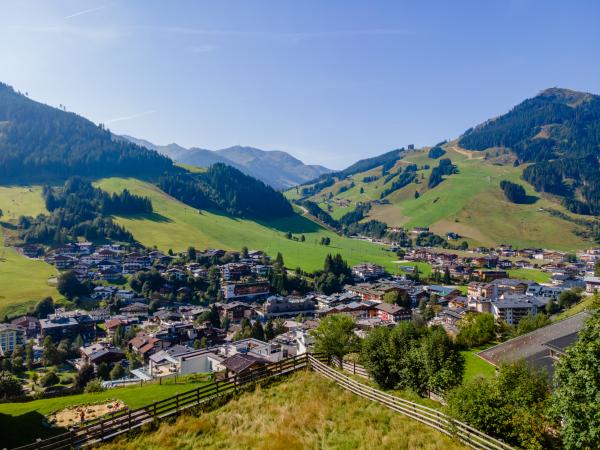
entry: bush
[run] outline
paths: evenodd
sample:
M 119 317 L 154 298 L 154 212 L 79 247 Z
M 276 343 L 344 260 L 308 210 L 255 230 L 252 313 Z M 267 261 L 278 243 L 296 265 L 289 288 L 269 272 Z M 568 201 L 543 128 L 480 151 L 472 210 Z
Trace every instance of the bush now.
M 48 371 L 40 380 L 40 385 L 45 388 L 52 386 L 53 386 L 60 383 L 60 379 L 54 371 Z
M 0 374 L 0 399 L 7 399 L 22 396 L 23 394 L 23 389 L 21 384 L 18 379 L 9 372 L 1 371 Z
M 85 388 L 85 393 L 93 393 L 102 392 L 106 389 L 102 386 L 102 380 L 99 378 L 94 378 L 88 382 Z

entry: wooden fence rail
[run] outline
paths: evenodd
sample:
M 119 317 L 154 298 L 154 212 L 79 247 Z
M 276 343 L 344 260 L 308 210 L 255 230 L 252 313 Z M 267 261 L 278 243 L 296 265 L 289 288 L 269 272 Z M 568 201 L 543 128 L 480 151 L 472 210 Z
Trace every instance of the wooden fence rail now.
M 311 369 L 346 389 L 358 395 L 381 404 L 448 435 L 456 438 L 473 449 L 482 450 L 513 450 L 510 446 L 499 440 L 487 435 L 464 423 L 458 421 L 437 410 L 391 395 L 358 382 L 327 365 L 323 358 L 310 355 L 309 360 Z

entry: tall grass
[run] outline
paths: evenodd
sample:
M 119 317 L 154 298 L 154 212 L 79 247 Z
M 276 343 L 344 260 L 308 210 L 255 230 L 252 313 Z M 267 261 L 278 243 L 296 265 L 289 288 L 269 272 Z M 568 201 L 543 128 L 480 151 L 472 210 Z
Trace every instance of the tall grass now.
M 164 423 L 154 432 L 149 432 L 133 437 L 123 437 L 105 447 L 109 449 L 218 449 L 261 449 L 282 450 L 327 448 L 332 449 L 456 449 L 464 447 L 443 434 L 381 406 L 350 393 L 312 372 L 302 372 L 289 377 L 285 381 L 244 394 L 216 410 L 198 415 L 185 415 L 170 423 Z

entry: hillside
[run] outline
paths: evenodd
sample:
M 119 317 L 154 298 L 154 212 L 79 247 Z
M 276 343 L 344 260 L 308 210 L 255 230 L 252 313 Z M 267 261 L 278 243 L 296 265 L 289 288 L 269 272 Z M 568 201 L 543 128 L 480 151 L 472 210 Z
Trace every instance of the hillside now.
M 322 166 L 305 164 L 296 158 L 285 152 L 276 150 L 267 151 L 247 146 L 235 146 L 218 150 L 210 150 L 194 147 L 187 149 L 174 143 L 166 145 L 157 145 L 145 140 L 127 136 L 120 136 L 139 145 L 155 150 L 179 163 L 192 166 L 207 167 L 216 163 L 222 163 L 230 165 L 245 173 L 262 181 L 277 189 L 285 189 L 314 179 L 332 171 Z
M 169 196 L 152 184 L 131 178 L 109 178 L 98 181 L 95 185 L 109 192 L 120 192 L 127 188 L 132 194 L 141 195 L 151 199 L 154 212 L 150 214 L 129 216 L 116 216 L 116 222 L 132 232 L 135 238 L 144 244 L 150 246 L 157 245 L 160 249 L 182 251 L 192 244 L 199 249 L 210 248 L 220 248 L 239 251 L 243 246 L 253 249 L 261 249 L 274 256 L 279 252 L 283 254 L 287 266 L 292 268 L 301 267 L 306 270 L 321 268 L 325 257 L 328 253 L 340 253 L 352 264 L 367 261 L 383 264 L 393 271 L 395 255 L 387 252 L 381 246 L 338 236 L 296 213 L 288 217 L 271 221 L 254 221 L 206 211 L 199 213 L 197 209 L 180 202 Z M 305 235 L 306 241 L 302 242 L 286 238 L 286 232 L 290 232 L 295 236 Z M 329 237 L 332 242 L 329 246 L 319 245 L 321 237 Z
M 0 226 L 0 318 L 7 314 L 12 315 L 26 312 L 27 308 L 46 296 L 52 296 L 56 301 L 61 297 L 54 286 L 48 283 L 48 279 L 56 276 L 56 269 L 43 261 L 29 259 L 11 248 L 4 247 L 5 233 L 11 230 Z M 0 220 L 0 224 L 9 226 L 21 215 L 35 215 L 46 212 L 41 195 L 41 188 L 36 186 L 24 187 L 0 187 L 0 210 L 4 211 Z
M 536 191 L 554 194 L 561 197 L 564 205 L 572 212 L 596 215 L 600 214 L 600 166 L 598 159 L 600 152 L 600 96 L 558 88 L 552 88 L 543 91 L 535 97 L 525 100 L 507 113 L 468 130 L 458 139 L 461 147 L 472 150 L 483 151 L 490 148 L 503 148 L 510 149 L 520 161 L 533 163 L 523 171 L 523 178 L 532 184 Z
M 129 142 L 113 140 L 110 132 L 79 115 L 33 101 L 26 96 L 15 91 L 7 85 L 0 83 L 0 177 L 3 181 L 22 182 L 61 180 L 73 175 L 92 176 L 104 176 L 109 174 L 154 176 L 173 170 L 173 164 L 169 159 L 155 152 Z
M 161 424 L 157 431 L 145 433 L 135 437 L 123 437 L 101 448 L 109 449 L 161 449 L 165 448 L 208 449 L 283 449 L 287 450 L 311 448 L 384 449 L 412 448 L 427 449 L 460 449 L 465 448 L 448 437 L 400 414 L 348 392 L 312 372 L 303 372 L 292 376 L 274 385 L 257 389 L 253 392 L 244 394 L 216 410 L 198 415 L 186 414 L 172 423 Z
M 483 152 L 466 150 L 452 142 L 443 145 L 446 153 L 442 158 L 449 158 L 457 168 L 457 173 L 443 177 L 443 181 L 430 189 L 428 181 L 433 167 L 437 166 L 440 160 L 428 156 L 429 148 L 404 153 L 399 161 L 383 175 L 384 167 L 380 166 L 340 179 L 336 178 L 333 184 L 308 197 L 337 219 L 354 209 L 358 202 L 370 202 L 371 209 L 364 221 L 374 219 L 387 223 L 391 227 L 399 226 L 409 228 L 417 226 L 428 226 L 436 233 L 443 235 L 448 232 L 454 232 L 465 238 L 471 245 L 483 245 L 487 246 L 507 243 L 522 247 L 531 246 L 542 246 L 559 249 L 572 250 L 592 245 L 589 229 L 574 222 L 578 220 L 589 221 L 590 218 L 569 213 L 555 196 L 536 193 L 532 186 L 520 179 L 527 164 L 513 166 L 514 157 L 508 152 L 499 150 Z M 530 199 L 530 203 L 516 204 L 508 201 L 499 186 L 501 180 L 509 180 L 523 185 Z M 408 184 L 397 189 L 392 189 L 402 171 L 411 164 L 417 165 L 416 178 Z M 292 199 L 301 197 L 301 189 L 290 189 L 285 195 Z M 564 214 L 569 220 L 559 217 L 554 210 Z

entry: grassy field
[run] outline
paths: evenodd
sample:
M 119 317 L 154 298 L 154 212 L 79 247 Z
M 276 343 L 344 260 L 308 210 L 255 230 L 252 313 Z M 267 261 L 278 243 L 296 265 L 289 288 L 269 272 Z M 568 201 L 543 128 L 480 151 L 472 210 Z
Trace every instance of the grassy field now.
M 6 314 L 13 315 L 26 312 L 27 308 L 46 296 L 52 296 L 55 300 L 61 298 L 54 286 L 48 285 L 48 278 L 56 276 L 56 270 L 50 265 L 42 261 L 28 259 L 14 250 L 3 246 L 5 229 L 0 225 L 0 276 L 0 318 Z M 0 186 L 0 205 L 3 215 L 0 219 L 4 225 L 9 226 L 17 220 L 19 216 L 24 215 L 34 216 L 40 213 L 46 212 L 39 186 Z
M 478 377 L 491 378 L 495 373 L 495 367 L 475 354 L 488 347 L 481 347 L 460 352 L 465 358 L 465 365 L 464 382 L 470 381 L 472 379 Z
M 167 448 L 190 449 L 258 449 L 283 450 L 306 449 L 452 449 L 465 448 L 448 437 L 434 430 L 389 409 L 348 392 L 312 372 L 303 372 L 291 376 L 283 382 L 245 394 L 214 411 L 198 415 L 186 415 L 171 423 L 162 424 L 157 431 L 132 438 L 126 437 L 104 447 L 110 449 L 163 449 Z
M 427 189 L 427 182 L 432 166 L 437 165 L 437 161 L 429 159 L 425 150 L 410 153 L 395 167 L 414 162 L 419 168 L 416 181 L 388 196 L 390 204 L 373 206 L 368 217 L 386 222 L 390 226 L 401 226 L 409 228 L 416 226 L 429 226 L 434 233 L 443 234 L 452 231 L 464 237 L 471 246 L 483 245 L 490 246 L 507 243 L 520 247 L 537 246 L 571 251 L 593 245 L 575 234 L 577 226 L 570 222 L 554 217 L 547 212 L 549 208 L 566 212 L 559 202 L 534 192 L 531 186 L 520 179 L 524 166 L 515 167 L 511 164 L 500 165 L 483 159 L 482 153 L 466 151 L 449 145 L 445 157 L 449 157 L 458 167 L 459 173 L 450 176 L 433 189 Z M 381 167 L 352 176 L 355 187 L 337 195 L 340 187 L 350 183 L 346 180 L 339 181 L 312 199 L 330 205 L 333 217 L 338 217 L 345 211 L 351 210 L 357 202 L 379 199 L 381 192 L 393 183 L 394 178 L 384 185 L 384 177 L 366 184 L 362 181 L 365 176 L 381 174 Z M 530 204 L 514 204 L 506 200 L 498 184 L 504 179 L 520 183 L 525 187 L 531 200 Z M 350 201 L 350 206 L 339 206 L 342 200 Z M 326 199 L 330 192 L 335 196 L 331 199 Z M 419 191 L 420 197 L 415 199 L 415 191 Z
M 561 320 L 570 317 L 583 311 L 591 308 L 594 303 L 600 300 L 600 295 L 589 295 L 591 296 L 586 296 L 578 303 L 558 314 L 552 318 L 555 321 Z
M 44 418 L 55 411 L 59 411 L 69 406 L 94 403 L 115 399 L 121 400 L 131 408 L 137 408 L 161 399 L 196 388 L 205 383 L 203 380 L 198 382 L 174 383 L 160 385 L 154 384 L 142 386 L 115 388 L 98 393 L 69 396 L 45 399 L 22 403 L 0 403 L 0 439 L 2 446 L 9 448 L 27 443 L 38 437 L 48 437 L 62 430 L 49 428 L 43 423 Z
M 537 269 L 527 269 L 522 268 L 518 269 L 511 269 L 507 271 L 510 277 L 513 278 L 533 281 L 539 283 L 550 283 L 551 279 L 550 274 Z
M 397 268 L 392 262 L 396 257 L 379 245 L 338 236 L 298 214 L 279 220 L 261 223 L 206 211 L 200 212 L 170 197 L 151 184 L 134 179 L 116 178 L 109 178 L 98 181 L 96 185 L 109 192 L 122 191 L 125 187 L 135 194 L 147 196 L 152 200 L 154 213 L 136 216 L 116 217 L 117 222 L 131 231 L 136 239 L 148 246 L 156 246 L 163 250 L 172 249 L 178 251 L 184 250 L 189 246 L 194 246 L 199 249 L 216 248 L 239 250 L 245 245 L 250 249 L 261 249 L 274 257 L 278 251 L 282 253 L 287 266 L 292 268 L 301 267 L 306 270 L 321 268 L 325 257 L 328 253 L 340 253 L 349 263 L 354 264 L 367 261 L 380 264 L 393 271 Z M 284 235 L 289 231 L 295 236 L 305 235 L 306 241 L 302 242 L 288 239 Z M 323 246 L 319 244 L 321 238 L 326 236 L 331 238 L 331 246 Z

